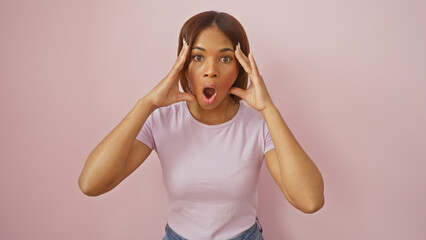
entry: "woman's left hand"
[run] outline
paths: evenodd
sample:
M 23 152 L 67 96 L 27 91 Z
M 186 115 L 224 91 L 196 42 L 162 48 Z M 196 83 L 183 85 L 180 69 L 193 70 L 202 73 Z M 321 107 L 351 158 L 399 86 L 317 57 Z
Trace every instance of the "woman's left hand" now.
M 261 112 L 267 108 L 273 106 L 272 100 L 268 92 L 265 84 L 261 75 L 259 74 L 257 66 L 253 57 L 252 53 L 249 53 L 248 57 L 242 52 L 239 44 L 238 44 L 235 51 L 235 55 L 239 62 L 247 73 L 251 84 L 246 90 L 236 87 L 232 87 L 229 92 L 230 94 L 234 94 L 242 99 L 255 109 Z

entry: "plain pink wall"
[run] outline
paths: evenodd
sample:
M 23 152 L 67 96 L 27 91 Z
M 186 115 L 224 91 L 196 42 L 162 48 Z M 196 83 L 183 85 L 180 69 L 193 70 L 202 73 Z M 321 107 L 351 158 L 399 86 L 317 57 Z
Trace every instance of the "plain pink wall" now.
M 178 35 L 181 26 L 191 16 L 202 11 L 214 9 L 227 12 L 238 18 L 247 31 L 252 51 L 272 97 L 294 135 L 322 172 L 325 183 L 326 204 L 319 212 L 305 215 L 287 202 L 264 164 L 260 175 L 258 215 L 264 230 L 264 237 L 269 240 L 342 239 L 425 239 L 426 165 L 426 98 L 424 93 L 426 89 L 426 2 L 421 0 L 399 1 L 343 1 L 339 0 L 317 1 L 188 1 L 34 1 L 0 0 L 0 100 L 1 112 L 0 193 L 0 239 L 162 239 L 167 218 L 167 204 L 158 157 L 154 151 L 147 161 L 115 189 L 104 195 L 94 198 L 83 195 L 78 186 L 77 181 L 87 156 L 100 140 L 115 127 L 141 97 L 150 91 L 170 70 L 176 58 Z

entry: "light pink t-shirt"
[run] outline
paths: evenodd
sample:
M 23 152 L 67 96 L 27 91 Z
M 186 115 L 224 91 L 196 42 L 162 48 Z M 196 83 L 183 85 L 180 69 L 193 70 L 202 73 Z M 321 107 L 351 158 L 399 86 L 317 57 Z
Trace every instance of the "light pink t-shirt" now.
M 137 139 L 156 151 L 161 163 L 164 183 L 167 191 L 169 210 L 168 225 L 183 238 L 200 240 L 231 239 L 249 228 L 255 223 L 258 195 L 258 179 L 265 153 L 274 147 L 268 128 L 261 114 L 241 100 L 238 112 L 230 121 L 217 125 L 209 125 L 201 123 L 192 116 L 184 100 L 166 107 L 156 109 L 148 118 L 137 137 Z

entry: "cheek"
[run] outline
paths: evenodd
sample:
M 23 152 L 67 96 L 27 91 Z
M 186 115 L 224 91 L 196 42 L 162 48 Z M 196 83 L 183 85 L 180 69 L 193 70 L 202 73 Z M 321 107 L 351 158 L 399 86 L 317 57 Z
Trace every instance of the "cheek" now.
M 191 85 L 191 86 L 195 86 L 195 84 L 194 80 L 198 78 L 196 76 L 200 74 L 198 73 L 197 72 L 193 67 L 189 66 L 186 72 L 186 77 L 188 81 Z
M 238 68 L 239 67 L 235 66 L 234 67 L 226 69 L 223 73 L 223 77 L 226 79 L 224 79 L 227 83 L 232 85 L 235 81 L 238 75 Z

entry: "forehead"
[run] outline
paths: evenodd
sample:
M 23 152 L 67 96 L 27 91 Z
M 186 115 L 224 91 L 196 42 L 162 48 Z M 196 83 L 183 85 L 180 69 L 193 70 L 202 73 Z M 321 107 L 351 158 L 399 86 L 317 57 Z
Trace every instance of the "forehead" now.
M 218 27 L 214 26 L 203 29 L 201 32 L 200 32 L 194 42 L 194 47 L 199 46 L 207 49 L 208 48 L 214 49 L 219 48 L 228 47 L 233 48 L 233 45 L 231 41 Z

